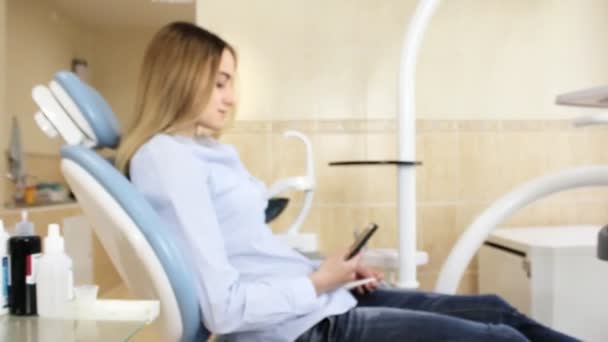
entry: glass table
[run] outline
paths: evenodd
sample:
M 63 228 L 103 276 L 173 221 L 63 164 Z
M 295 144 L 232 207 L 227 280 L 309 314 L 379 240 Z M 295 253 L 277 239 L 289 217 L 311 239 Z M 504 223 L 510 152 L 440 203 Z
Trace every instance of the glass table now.
M 0 316 L 0 341 L 39 342 L 53 342 L 60 341 L 64 342 L 81 341 L 127 341 L 144 327 L 149 324 L 159 315 L 159 301 L 99 301 L 95 303 L 96 309 L 83 313 L 74 313 L 62 318 L 46 318 L 34 316 L 18 316 L 6 315 Z

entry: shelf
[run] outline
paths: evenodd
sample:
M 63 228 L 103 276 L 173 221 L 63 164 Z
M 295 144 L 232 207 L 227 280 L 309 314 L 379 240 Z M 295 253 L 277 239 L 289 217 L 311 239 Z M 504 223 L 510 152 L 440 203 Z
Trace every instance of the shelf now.
M 16 205 L 13 203 L 7 204 L 6 203 L 4 207 L 0 208 L 0 212 L 7 213 L 5 214 L 13 213 L 17 213 L 23 210 L 27 210 L 29 212 L 33 212 L 51 210 L 56 210 L 70 208 L 78 208 L 79 206 L 77 201 L 73 200 L 65 200 L 67 201 L 56 202 L 38 203 L 31 205 Z

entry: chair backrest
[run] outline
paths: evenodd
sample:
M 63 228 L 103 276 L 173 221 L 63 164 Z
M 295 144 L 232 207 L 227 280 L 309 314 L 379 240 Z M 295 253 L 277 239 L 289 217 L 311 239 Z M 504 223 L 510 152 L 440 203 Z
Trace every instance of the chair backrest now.
M 38 105 L 51 123 L 65 115 L 80 128 L 83 121 L 90 126 L 81 130 L 83 134 L 82 144 L 74 143 L 65 145 L 61 151 L 61 168 L 84 213 L 121 277 L 133 294 L 141 298 L 154 298 L 160 300 L 161 310 L 158 322 L 164 335 L 163 340 L 172 341 L 202 341 L 210 335 L 203 327 L 201 314 L 194 288 L 194 280 L 177 243 L 170 231 L 143 197 L 126 178 L 107 161 L 95 152 L 82 145 L 100 147 L 113 147 L 118 144 L 119 134 L 114 114 L 102 96 L 72 73 L 61 72 L 57 74 L 48 91 L 52 96 L 43 96 L 45 102 L 56 100 L 55 104 Z M 38 88 L 43 94 L 45 89 Z M 55 129 L 62 125 L 56 124 Z

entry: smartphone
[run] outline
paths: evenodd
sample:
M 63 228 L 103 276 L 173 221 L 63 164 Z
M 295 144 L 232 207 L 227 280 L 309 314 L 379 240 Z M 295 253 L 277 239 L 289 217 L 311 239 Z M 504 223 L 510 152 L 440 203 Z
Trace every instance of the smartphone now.
M 359 234 L 357 238 L 354 242 L 349 249 L 349 252 L 345 260 L 349 260 L 358 254 L 378 228 L 378 225 L 374 223 L 370 223 L 364 230 L 363 232 Z

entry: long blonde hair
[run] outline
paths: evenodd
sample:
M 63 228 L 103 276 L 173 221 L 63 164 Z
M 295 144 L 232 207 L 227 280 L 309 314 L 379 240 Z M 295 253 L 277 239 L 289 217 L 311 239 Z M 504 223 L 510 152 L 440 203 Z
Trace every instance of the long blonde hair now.
M 129 163 L 136 151 L 155 134 L 169 132 L 176 127 L 195 124 L 201 108 L 205 108 L 212 93 L 222 54 L 225 49 L 229 50 L 236 60 L 235 50 L 220 37 L 196 25 L 183 22 L 176 22 L 163 27 L 153 38 L 146 50 L 139 78 L 135 108 L 135 124 L 121 142 L 116 157 L 116 167 L 123 173 L 128 175 Z

